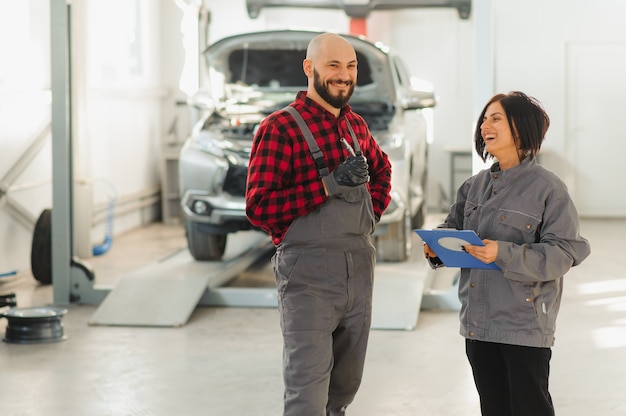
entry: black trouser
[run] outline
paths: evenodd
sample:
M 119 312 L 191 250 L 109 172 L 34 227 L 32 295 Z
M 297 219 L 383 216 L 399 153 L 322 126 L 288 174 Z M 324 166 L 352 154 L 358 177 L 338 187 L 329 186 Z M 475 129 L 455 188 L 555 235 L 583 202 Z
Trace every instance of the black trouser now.
M 472 368 L 474 379 L 480 398 L 481 411 L 483 416 L 554 416 L 554 409 L 548 388 L 549 366 L 551 355 L 551 349 L 466 340 L 466 353 Z

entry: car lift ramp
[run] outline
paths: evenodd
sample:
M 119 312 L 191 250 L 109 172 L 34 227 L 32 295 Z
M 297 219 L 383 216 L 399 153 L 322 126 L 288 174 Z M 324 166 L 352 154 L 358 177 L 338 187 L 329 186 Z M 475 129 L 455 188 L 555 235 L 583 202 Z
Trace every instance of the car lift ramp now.
M 261 307 L 277 307 L 277 292 L 275 287 L 253 287 L 225 286 L 234 278 L 251 269 L 251 265 L 265 263 L 265 270 L 254 270 L 247 272 L 265 277 L 263 273 L 270 275 L 268 258 L 274 251 L 268 237 L 258 233 L 236 233 L 231 235 L 224 262 L 201 262 L 194 260 L 186 249 L 182 249 L 160 261 L 142 268 L 121 278 L 105 298 L 89 321 L 89 325 L 175 327 L 185 325 L 196 306 Z M 413 330 L 416 325 L 424 293 L 427 268 L 417 262 L 377 263 L 375 271 L 371 329 Z M 236 247 L 239 253 L 230 254 L 230 247 Z
M 239 298 L 239 303 L 251 306 L 276 306 L 275 289 L 254 289 L 254 296 L 244 288 L 228 288 L 223 286 L 260 259 L 265 259 L 273 250 L 273 246 L 267 236 L 261 233 L 249 232 L 232 234 L 223 261 L 211 262 L 196 261 L 186 249 L 181 249 L 163 260 L 144 267 L 126 276 L 122 277 L 101 303 L 89 322 L 90 325 L 175 327 L 185 324 L 198 304 L 217 306 L 231 306 Z M 224 289 L 228 293 L 221 293 Z M 250 301 L 254 297 L 256 302 Z

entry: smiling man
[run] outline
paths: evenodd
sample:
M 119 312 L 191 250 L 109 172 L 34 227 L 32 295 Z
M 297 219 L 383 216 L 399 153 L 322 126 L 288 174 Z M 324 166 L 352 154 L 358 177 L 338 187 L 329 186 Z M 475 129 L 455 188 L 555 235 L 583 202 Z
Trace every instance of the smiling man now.
M 252 144 L 246 194 L 246 213 L 250 222 L 269 233 L 277 250 L 272 260 L 278 293 L 278 303 L 283 336 L 284 416 L 320 415 L 337 416 L 345 414 L 347 406 L 353 401 L 361 382 L 371 320 L 372 293 L 375 252 L 371 236 L 377 223 L 390 201 L 391 167 L 389 160 L 373 138 L 363 118 L 352 111 L 348 103 L 357 82 L 357 60 L 355 50 L 345 38 L 329 33 L 316 36 L 309 44 L 303 69 L 308 79 L 307 91 L 300 91 L 289 106 L 270 115 L 261 122 Z
M 357 77 L 357 60 L 355 51 L 348 41 L 333 34 L 324 34 L 313 39 L 307 50 L 307 56 L 303 63 L 303 69 L 309 80 L 308 97 L 320 103 L 325 109 L 338 116 L 340 109 L 345 106 L 353 93 Z M 311 84 L 311 74 L 314 78 Z M 319 68 L 315 67 L 316 62 Z

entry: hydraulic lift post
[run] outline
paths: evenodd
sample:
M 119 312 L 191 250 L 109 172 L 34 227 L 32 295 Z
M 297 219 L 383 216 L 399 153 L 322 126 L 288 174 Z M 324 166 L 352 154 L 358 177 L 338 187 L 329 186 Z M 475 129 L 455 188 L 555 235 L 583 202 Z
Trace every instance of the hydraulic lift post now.
M 53 291 L 55 304 L 65 305 L 76 300 L 85 303 L 98 303 L 102 301 L 109 290 L 98 290 L 93 288 L 93 274 L 89 268 L 73 257 L 73 204 L 73 191 L 72 128 L 71 85 L 70 26 L 71 6 L 64 0 L 50 0 L 51 42 L 51 80 L 52 102 L 51 106 L 52 122 L 52 191 L 51 236 Z

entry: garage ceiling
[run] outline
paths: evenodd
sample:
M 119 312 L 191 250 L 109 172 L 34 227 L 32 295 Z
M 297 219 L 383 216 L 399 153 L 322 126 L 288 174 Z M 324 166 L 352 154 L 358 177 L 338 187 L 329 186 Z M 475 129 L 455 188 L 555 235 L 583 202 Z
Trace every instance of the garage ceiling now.
M 366 18 L 372 10 L 395 10 L 409 8 L 429 8 L 452 7 L 457 9 L 461 19 L 468 19 L 471 11 L 471 0 L 455 0 L 451 1 L 439 0 L 247 0 L 247 8 L 250 18 L 257 18 L 263 8 L 272 7 L 289 7 L 312 8 L 343 9 L 348 16 L 352 18 Z

